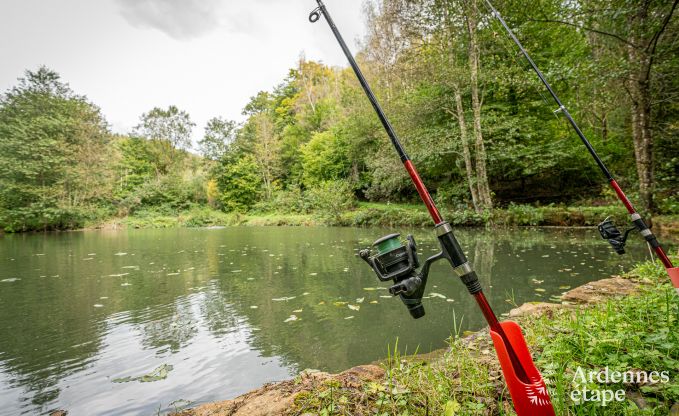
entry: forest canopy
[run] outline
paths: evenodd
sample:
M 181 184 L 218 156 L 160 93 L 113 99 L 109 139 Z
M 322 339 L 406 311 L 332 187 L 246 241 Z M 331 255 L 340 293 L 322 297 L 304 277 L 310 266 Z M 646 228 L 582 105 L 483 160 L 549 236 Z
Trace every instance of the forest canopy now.
M 230 212 L 272 212 L 307 213 L 318 209 L 332 216 L 358 202 L 413 202 L 418 198 L 350 68 L 309 61 L 303 55 L 277 86 L 253 96 L 244 106 L 241 124 L 218 115 L 208 122 L 198 143 L 190 143 L 195 126 L 188 113 L 174 106 L 154 108 L 141 115 L 137 127 L 127 135 L 113 134 L 98 106 L 72 90 L 54 70 L 45 67 L 29 70 L 0 99 L 0 227 L 8 231 L 73 228 L 90 221 L 151 211 L 174 215 L 197 205 Z M 590 156 L 555 107 L 516 48 L 481 0 L 385 0 L 366 3 L 367 35 L 357 53 L 358 60 L 408 152 L 437 202 L 447 208 L 482 213 L 514 203 L 604 205 L 613 195 Z M 678 2 L 601 0 L 569 2 L 541 0 L 537 1 L 499 1 L 495 4 L 524 44 L 614 175 L 640 208 L 649 213 L 679 213 L 679 24 L 673 16 Z

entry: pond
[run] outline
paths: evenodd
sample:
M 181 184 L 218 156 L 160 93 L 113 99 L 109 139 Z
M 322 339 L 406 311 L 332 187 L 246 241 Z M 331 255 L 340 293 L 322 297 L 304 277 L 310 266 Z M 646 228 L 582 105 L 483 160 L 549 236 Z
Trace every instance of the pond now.
M 370 269 L 357 256 L 358 249 L 395 230 L 315 227 L 235 227 L 231 228 L 92 231 L 45 234 L 7 235 L 0 237 L 0 404 L 1 414 L 33 414 L 63 408 L 71 414 L 121 415 L 163 412 L 187 404 L 232 398 L 264 383 L 288 378 L 307 368 L 336 372 L 385 357 L 389 346 L 397 345 L 402 352 L 427 352 L 443 347 L 456 326 L 460 331 L 480 329 L 486 324 L 459 279 L 452 276 L 448 265 L 440 261 L 432 267 L 425 302 L 426 316 L 414 321 L 398 298 L 391 298 Z M 633 237 L 626 256 L 617 256 L 593 229 L 531 229 L 507 230 L 462 229 L 455 232 L 478 274 L 491 304 L 499 315 L 526 301 L 546 301 L 574 286 L 628 269 L 633 262 L 650 256 L 642 241 Z M 438 251 L 434 233 L 419 229 L 414 232 L 422 259 Z

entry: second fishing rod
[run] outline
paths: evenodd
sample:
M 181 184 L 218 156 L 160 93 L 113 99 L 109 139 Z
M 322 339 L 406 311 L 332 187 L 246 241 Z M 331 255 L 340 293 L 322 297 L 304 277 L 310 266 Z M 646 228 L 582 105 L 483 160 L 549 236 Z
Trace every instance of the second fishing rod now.
M 607 218 L 597 226 L 602 237 L 607 240 L 618 254 L 625 254 L 624 249 L 627 237 L 631 231 L 636 229 L 644 238 L 663 264 L 678 294 L 679 294 L 679 268 L 674 266 L 655 236 L 642 217 L 636 210 L 613 176 L 595 150 L 590 142 L 575 121 L 566 107 L 559 98 L 543 74 L 504 19 L 489 0 L 484 0 L 493 16 L 497 19 L 528 62 L 557 105 L 555 112 L 563 114 L 586 148 L 626 209 L 634 226 L 623 233 Z
M 471 267 L 450 226 L 442 217 L 412 162 L 409 158 L 371 88 L 322 1 L 316 0 L 318 5 L 308 16 L 312 23 L 325 18 L 384 128 L 392 144 L 433 220 L 441 249 L 439 253 L 427 259 L 419 270 L 415 241 L 411 235 L 402 241 L 399 234 L 390 234 L 375 241 L 372 249 L 362 250 L 359 254 L 373 269 L 380 281 L 393 281 L 394 285 L 389 288 L 391 294 L 400 297 L 413 318 L 421 318 L 425 314 L 422 299 L 431 263 L 445 258 L 476 301 L 490 327 L 491 334 L 516 411 L 520 415 L 553 415 L 554 411 L 544 382 L 531 357 L 519 326 L 513 322 L 500 323 L 485 296 L 476 273 Z

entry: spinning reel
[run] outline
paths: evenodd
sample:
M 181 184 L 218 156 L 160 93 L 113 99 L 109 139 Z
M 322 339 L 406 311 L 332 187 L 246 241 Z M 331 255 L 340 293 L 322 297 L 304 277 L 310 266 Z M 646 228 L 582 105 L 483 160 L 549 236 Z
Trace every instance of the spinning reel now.
M 621 255 L 625 253 L 625 248 L 626 240 L 630 232 L 636 229 L 636 227 L 629 228 L 623 234 L 615 225 L 611 219 L 608 217 L 598 225 L 598 229 L 603 239 L 607 240 L 611 245 L 617 254 Z
M 442 251 L 426 260 L 418 272 L 419 262 L 416 250 L 416 244 L 412 235 L 407 235 L 405 243 L 399 239 L 400 234 L 390 234 L 375 241 L 371 248 L 360 250 L 359 255 L 374 271 L 380 281 L 387 281 L 391 280 L 395 283 L 389 288 L 389 292 L 394 296 L 398 295 L 407 308 L 413 318 L 418 319 L 425 315 L 425 312 L 422 301 L 431 263 L 442 258 L 449 258 Z

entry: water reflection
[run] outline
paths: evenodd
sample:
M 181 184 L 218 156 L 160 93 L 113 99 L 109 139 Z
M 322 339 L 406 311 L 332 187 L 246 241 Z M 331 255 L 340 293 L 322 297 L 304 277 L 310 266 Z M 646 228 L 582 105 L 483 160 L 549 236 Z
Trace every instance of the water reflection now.
M 452 327 L 452 316 L 464 317 L 462 329 L 478 329 L 484 324 L 467 292 L 442 261 L 432 267 L 428 291 L 444 295 L 425 299 L 426 316 L 420 321 L 411 320 L 401 302 L 388 296 L 371 271 L 356 256 L 357 250 L 393 230 L 332 228 L 229 228 L 225 229 L 141 230 L 125 232 L 84 232 L 0 237 L 0 405 L 6 414 L 36 413 L 64 407 L 74 414 L 107 414 L 152 413 L 178 399 L 205 401 L 232 397 L 268 381 L 281 380 L 307 367 L 335 371 L 383 357 L 398 337 L 401 349 L 425 351 L 443 347 Z M 537 230 L 491 231 L 474 229 L 456 231 L 498 313 L 509 310 L 508 296 L 518 303 L 530 300 L 546 300 L 570 287 L 611 274 L 648 253 L 639 242 L 631 243 L 626 257 L 618 257 L 589 230 Z M 151 383 L 113 383 L 113 379 L 144 374 L 165 363 L 174 366 L 167 379 Z M 423 258 L 438 251 L 432 232 L 413 229 Z

